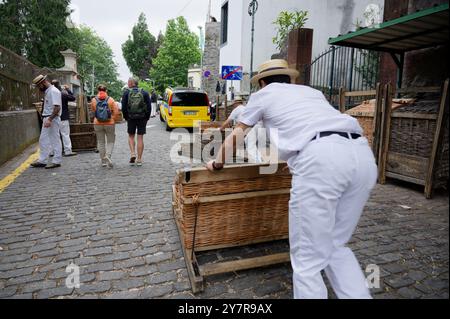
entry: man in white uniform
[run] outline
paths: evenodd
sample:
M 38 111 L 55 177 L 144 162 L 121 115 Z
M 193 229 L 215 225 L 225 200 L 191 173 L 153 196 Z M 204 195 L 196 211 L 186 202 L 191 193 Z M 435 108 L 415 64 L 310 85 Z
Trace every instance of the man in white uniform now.
M 38 161 L 30 165 L 35 168 L 44 167 L 47 169 L 53 169 L 61 166 L 62 158 L 62 146 L 60 136 L 60 125 L 61 121 L 60 118 L 62 111 L 62 101 L 61 92 L 47 80 L 46 76 L 40 75 L 33 80 L 33 84 L 43 92 L 45 92 L 44 102 L 42 115 L 43 119 L 43 124 L 39 143 L 40 145 L 40 157 Z M 54 151 L 54 156 L 51 163 L 49 161 L 49 157 L 52 151 Z
M 245 144 L 247 149 L 248 157 L 250 163 L 262 163 L 262 158 L 257 146 L 257 139 L 258 129 L 262 127 L 261 123 L 257 123 L 253 128 L 245 139 Z M 244 103 L 243 105 L 244 99 L 240 96 L 236 96 L 233 105 L 238 104 L 234 109 L 227 120 L 224 123 L 221 128 L 222 132 L 226 129 L 236 125 L 240 122 L 240 118 L 245 108 Z
M 222 169 L 224 161 L 224 148 L 233 148 L 233 137 L 240 134 L 262 120 L 266 129 L 278 129 L 278 136 L 275 140 L 282 160 L 286 160 L 293 176 L 289 214 L 289 227 L 291 258 L 293 273 L 294 298 L 303 299 L 323 299 L 329 296 L 320 272 L 324 270 L 338 298 L 370 299 L 371 295 L 366 285 L 365 277 L 354 254 L 347 246 L 377 179 L 377 169 L 374 157 L 366 138 L 362 137 L 363 132 L 356 119 L 340 113 L 329 104 L 322 93 L 309 87 L 292 84 L 300 73 L 289 68 L 285 60 L 271 60 L 260 66 L 259 73 L 252 80 L 253 85 L 259 84 L 261 90 L 253 95 L 241 116 L 240 123 L 231 136 L 227 139 L 219 152 L 217 160 L 207 164 L 208 169 L 214 171 Z

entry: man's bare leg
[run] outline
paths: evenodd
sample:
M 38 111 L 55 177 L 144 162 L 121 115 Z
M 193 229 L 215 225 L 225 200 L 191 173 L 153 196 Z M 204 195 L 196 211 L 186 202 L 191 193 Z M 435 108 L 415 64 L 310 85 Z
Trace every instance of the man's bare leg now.
M 143 135 L 139 135 L 137 136 L 137 140 L 138 158 L 138 162 L 141 163 L 142 163 L 142 159 L 144 150 L 144 137 Z
M 129 146 L 131 154 L 131 159 L 132 160 L 129 162 L 133 164 L 136 158 L 136 150 L 135 139 L 135 135 L 129 135 Z

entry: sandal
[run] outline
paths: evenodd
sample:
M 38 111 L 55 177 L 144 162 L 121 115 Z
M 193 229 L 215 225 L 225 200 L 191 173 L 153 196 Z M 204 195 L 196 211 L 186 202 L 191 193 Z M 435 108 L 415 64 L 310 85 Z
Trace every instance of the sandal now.
M 132 155 L 130 159 L 130 164 L 134 165 L 136 162 L 137 157 L 134 155 Z

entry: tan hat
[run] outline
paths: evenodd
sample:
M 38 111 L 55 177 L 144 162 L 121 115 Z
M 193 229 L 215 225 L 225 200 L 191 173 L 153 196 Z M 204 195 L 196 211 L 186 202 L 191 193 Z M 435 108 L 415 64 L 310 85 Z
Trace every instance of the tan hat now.
M 282 59 L 274 59 L 265 62 L 259 66 L 258 74 L 251 79 L 252 85 L 257 85 L 260 79 L 261 79 L 275 75 L 287 75 L 291 77 L 291 82 L 294 83 L 296 79 L 300 74 L 297 70 L 289 68 L 287 61 Z
M 244 101 L 243 97 L 240 95 L 235 95 L 233 102 L 233 103 L 242 102 Z
M 38 85 L 45 81 L 47 78 L 47 76 L 41 75 L 37 76 L 33 81 L 33 83 L 34 85 Z

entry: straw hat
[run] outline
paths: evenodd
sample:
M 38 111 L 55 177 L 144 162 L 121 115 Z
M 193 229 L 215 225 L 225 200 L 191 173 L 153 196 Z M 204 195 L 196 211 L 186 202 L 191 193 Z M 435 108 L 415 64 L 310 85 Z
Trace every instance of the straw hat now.
M 240 95 L 235 95 L 233 102 L 234 103 L 243 102 L 244 100 L 242 96 Z
M 291 82 L 294 83 L 296 79 L 300 74 L 297 70 L 289 68 L 287 61 L 282 59 L 276 59 L 270 60 L 265 62 L 259 66 L 258 74 L 251 79 L 252 85 L 257 85 L 261 79 L 275 75 L 287 75 L 291 77 Z
M 41 75 L 38 76 L 32 81 L 35 86 L 36 84 L 36 86 L 40 84 L 46 80 L 47 78 L 47 76 Z

